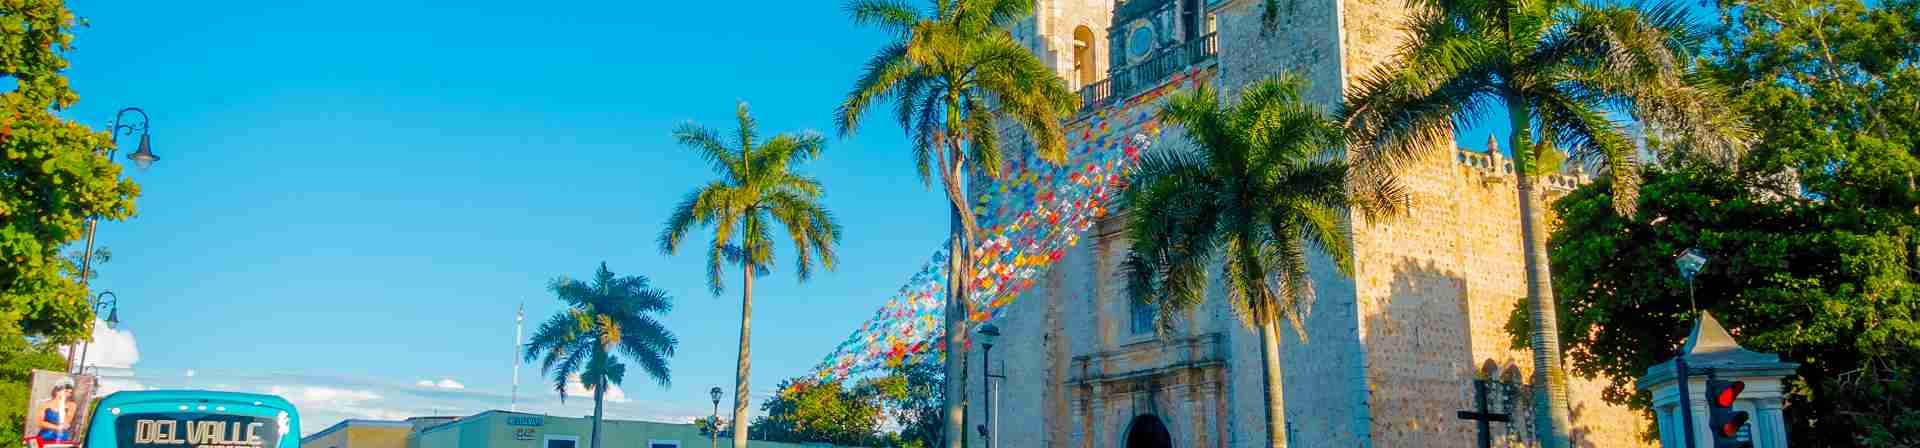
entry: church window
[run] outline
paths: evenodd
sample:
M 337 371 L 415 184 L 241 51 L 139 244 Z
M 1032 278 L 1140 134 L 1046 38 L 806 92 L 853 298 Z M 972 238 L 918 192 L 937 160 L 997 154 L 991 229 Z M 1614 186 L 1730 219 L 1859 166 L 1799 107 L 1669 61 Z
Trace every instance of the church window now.
M 1183 30 L 1183 41 L 1192 41 L 1198 39 L 1201 27 L 1200 0 L 1183 0 L 1181 6 L 1181 27 Z
M 1154 323 L 1157 313 L 1157 305 L 1146 303 L 1139 301 L 1129 300 L 1130 306 L 1130 333 L 1135 335 L 1148 334 L 1154 331 Z

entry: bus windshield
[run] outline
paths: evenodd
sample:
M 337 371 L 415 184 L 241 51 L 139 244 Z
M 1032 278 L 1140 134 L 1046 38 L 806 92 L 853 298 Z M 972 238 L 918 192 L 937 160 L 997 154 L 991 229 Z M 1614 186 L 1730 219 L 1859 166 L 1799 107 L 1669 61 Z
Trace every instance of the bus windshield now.
M 116 393 L 101 400 L 95 408 L 88 436 L 80 446 L 94 448 L 296 448 L 299 440 L 298 413 L 292 405 L 280 397 L 257 394 L 209 391 L 138 391 Z

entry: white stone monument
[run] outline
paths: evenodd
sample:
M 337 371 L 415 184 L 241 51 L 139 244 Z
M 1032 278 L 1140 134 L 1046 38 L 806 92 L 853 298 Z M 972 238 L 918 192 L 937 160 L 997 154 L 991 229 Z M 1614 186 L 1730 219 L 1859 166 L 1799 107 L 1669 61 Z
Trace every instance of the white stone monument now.
M 1744 382 L 1746 387 L 1734 404 L 1735 411 L 1748 411 L 1750 418 L 1743 432 L 1749 435 L 1753 448 L 1783 448 L 1788 447 L 1782 409 L 1784 390 L 1782 378 L 1794 374 L 1798 364 L 1780 361 L 1776 354 L 1754 352 L 1741 348 L 1711 314 L 1703 313 L 1682 350 L 1688 369 L 1693 372 L 1688 381 L 1695 448 L 1713 448 L 1713 440 L 1710 431 L 1706 385 L 1708 368 L 1720 380 Z M 1666 448 L 1687 448 L 1681 429 L 1684 425 L 1674 358 L 1651 367 L 1637 382 L 1639 388 L 1651 391 L 1662 446 Z

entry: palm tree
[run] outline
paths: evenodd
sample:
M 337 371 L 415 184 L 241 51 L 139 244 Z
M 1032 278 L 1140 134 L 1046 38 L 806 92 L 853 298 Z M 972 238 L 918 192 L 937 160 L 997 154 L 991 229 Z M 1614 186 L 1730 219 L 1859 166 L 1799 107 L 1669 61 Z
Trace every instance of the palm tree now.
M 651 287 L 645 276 L 616 277 L 602 262 L 591 284 L 563 277 L 552 280 L 547 289 L 568 306 L 549 318 L 538 327 L 526 344 L 522 357 L 529 362 L 539 357 L 543 374 L 551 375 L 556 391 L 564 403 L 569 376 L 577 374 L 580 383 L 593 392 L 594 410 L 590 448 L 600 448 L 603 405 L 607 388 L 622 384 L 626 367 L 616 356 L 621 355 L 638 364 L 646 375 L 663 387 L 671 384 L 668 360 L 674 353 L 678 340 L 654 315 L 670 312 L 672 299 L 665 291 Z
M 1569 434 L 1568 408 L 1549 273 L 1540 177 L 1555 170 L 1562 159 L 1590 165 L 1613 179 L 1615 208 L 1628 213 L 1636 201 L 1638 154 L 1626 124 L 1609 116 L 1621 112 L 1698 155 L 1729 162 L 1743 149 L 1751 134 L 1738 116 L 1723 104 L 1724 92 L 1694 72 L 1694 59 L 1703 37 L 1682 5 L 1664 0 L 1648 5 L 1589 4 L 1579 0 L 1412 0 L 1419 11 L 1409 24 L 1409 41 L 1394 61 L 1368 72 L 1348 94 L 1344 122 L 1356 155 L 1355 170 L 1383 173 L 1450 148 L 1452 127 L 1473 127 L 1503 109 L 1509 121 L 1521 213 L 1536 382 L 1547 384 L 1541 404 L 1540 438 L 1550 447 L 1565 446 Z
M 1309 249 L 1328 255 L 1343 274 L 1352 274 L 1348 213 L 1347 164 L 1338 155 L 1342 129 L 1328 115 L 1301 100 L 1304 82 L 1295 76 L 1262 81 L 1245 90 L 1239 104 L 1228 106 L 1207 86 L 1173 95 L 1158 113 L 1165 123 L 1181 125 L 1196 151 L 1160 151 L 1148 154 L 1122 178 L 1128 185 L 1117 198 L 1126 214 L 1126 233 L 1133 245 L 1122 263 L 1129 299 L 1161 308 L 1157 322 L 1161 331 L 1171 330 L 1174 317 L 1204 302 L 1208 269 L 1219 266 L 1231 311 L 1243 324 L 1256 329 L 1261 337 L 1269 447 L 1285 447 L 1283 403 L 1277 336 L 1279 322 L 1285 318 L 1305 338 L 1299 309 L 1312 298 L 1307 259 Z
M 935 169 L 948 198 L 950 219 L 948 293 L 944 312 L 946 363 L 945 444 L 959 448 L 964 424 L 962 412 L 965 321 L 971 263 L 969 251 L 979 230 L 967 202 L 970 173 L 998 177 L 1004 158 L 998 131 L 1003 119 L 1023 127 L 1041 159 L 1058 162 L 1065 154 L 1062 119 L 1077 108 L 1078 97 L 1049 69 L 1009 34 L 1005 27 L 1033 12 L 1033 0 L 935 0 L 931 10 L 919 10 L 899 0 L 853 0 L 845 6 L 854 23 L 878 27 L 894 38 L 871 58 L 834 117 L 842 137 L 853 134 L 867 110 L 891 100 L 895 119 L 911 139 L 919 180 L 928 185 Z
M 716 296 L 723 292 L 722 272 L 724 263 L 736 264 L 742 268 L 742 310 L 733 411 L 734 421 L 743 421 L 749 404 L 750 344 L 753 281 L 756 275 L 764 276 L 774 259 L 772 224 L 783 225 L 796 253 L 796 272 L 801 282 L 811 278 L 815 258 L 826 270 L 836 267 L 835 249 L 842 228 L 820 203 L 824 188 L 817 179 L 794 172 L 794 168 L 818 156 L 824 145 L 822 136 L 812 133 L 783 133 L 760 142 L 754 121 L 745 102 L 737 104 L 737 129 L 729 148 L 717 132 L 692 122 L 677 127 L 673 138 L 706 159 L 720 178 L 689 192 L 669 217 L 658 239 L 662 252 L 674 255 L 688 232 L 696 226 L 713 228 L 714 234 L 707 251 L 709 289 Z M 732 431 L 733 447 L 746 447 L 747 431 Z

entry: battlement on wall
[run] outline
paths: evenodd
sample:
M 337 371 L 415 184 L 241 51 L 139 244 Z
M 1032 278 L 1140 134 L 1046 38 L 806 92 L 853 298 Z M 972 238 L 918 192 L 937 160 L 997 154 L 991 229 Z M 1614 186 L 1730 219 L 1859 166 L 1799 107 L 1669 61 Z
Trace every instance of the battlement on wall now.
M 1510 181 L 1514 176 L 1514 165 L 1512 160 L 1495 151 L 1482 152 L 1466 148 L 1457 148 L 1454 155 L 1455 162 L 1480 175 Z M 1565 172 L 1552 174 L 1545 178 L 1545 186 L 1549 191 L 1562 192 L 1570 191 L 1590 182 L 1591 178 L 1581 167 L 1575 165 Z

